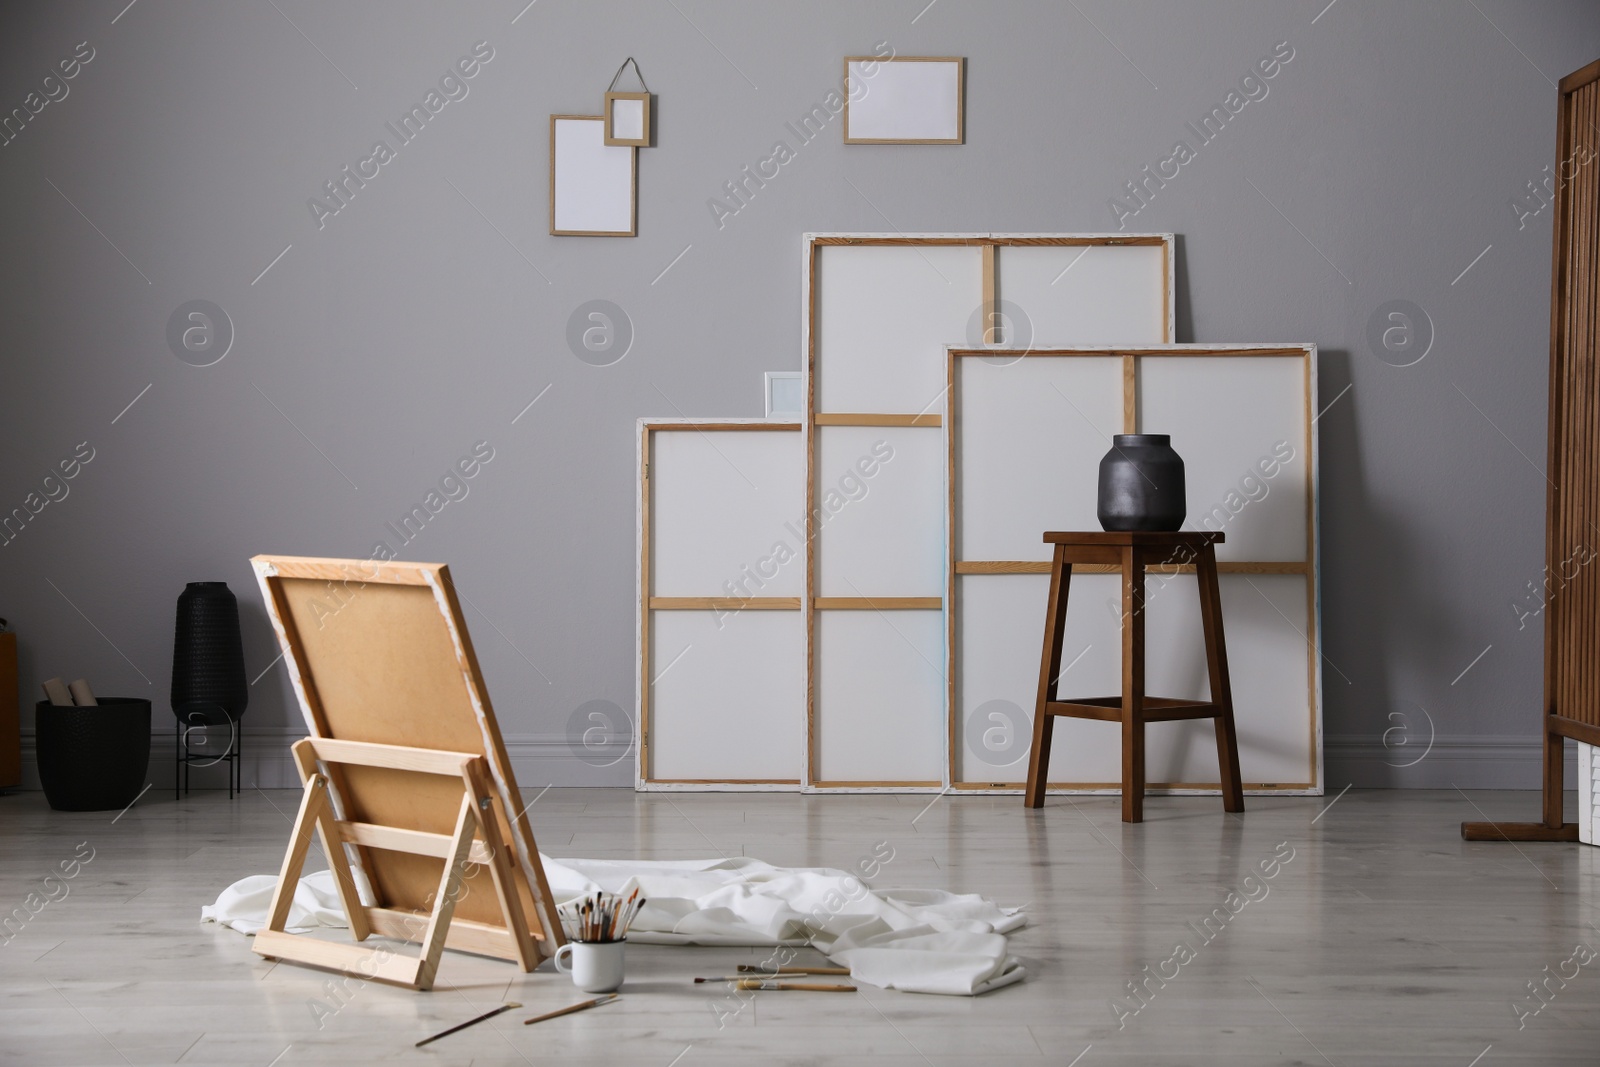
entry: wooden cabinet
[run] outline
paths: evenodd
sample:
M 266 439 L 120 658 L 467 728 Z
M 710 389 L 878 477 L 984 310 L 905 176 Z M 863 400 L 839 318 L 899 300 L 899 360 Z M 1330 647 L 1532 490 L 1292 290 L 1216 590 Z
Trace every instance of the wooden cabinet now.
M 21 782 L 18 670 L 16 633 L 0 633 L 0 788 L 16 786 Z

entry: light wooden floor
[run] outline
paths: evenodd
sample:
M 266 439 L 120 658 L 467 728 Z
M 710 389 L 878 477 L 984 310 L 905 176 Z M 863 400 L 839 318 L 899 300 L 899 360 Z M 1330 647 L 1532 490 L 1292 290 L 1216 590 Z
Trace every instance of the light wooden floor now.
M 1536 817 L 1533 793 L 1348 792 L 1321 815 L 1329 799 L 1249 799 L 1245 816 L 1225 816 L 1214 798 L 1150 798 L 1144 826 L 1122 827 L 1114 798 L 1051 798 L 1042 812 L 1025 812 L 1019 798 L 885 796 L 639 795 L 623 790 L 550 790 L 531 809 L 542 850 L 556 856 L 673 858 L 744 854 L 786 865 L 852 866 L 886 840 L 896 855 L 875 883 L 974 891 L 1026 907 L 1032 922 L 1011 941 L 1031 972 L 1027 983 L 975 1000 L 867 990 L 855 995 L 765 993 L 745 1005 L 720 989 L 687 981 L 761 959 L 759 950 L 629 946 L 630 977 L 621 1003 L 526 1029 L 519 1019 L 581 998 L 563 977 L 519 974 L 508 964 L 448 953 L 435 992 L 420 994 L 369 984 L 336 999 L 327 974 L 257 959 L 244 936 L 198 921 L 199 908 L 238 876 L 277 870 L 295 793 L 195 794 L 178 804 L 156 789 L 125 815 L 51 813 L 38 793 L 0 797 L 0 915 L 19 905 L 85 841 L 94 859 L 0 949 L 0 1062 L 31 1065 L 164 1064 L 560 1063 L 650 1067 L 707 1063 L 929 1065 L 961 1064 L 1406 1065 L 1595 1064 L 1600 1061 L 1600 961 L 1567 963 L 1579 943 L 1600 951 L 1600 850 L 1578 845 L 1464 844 L 1457 834 L 1461 819 Z M 411 1042 L 509 998 L 527 1007 L 420 1051 Z M 1528 982 L 1576 970 L 1520 1028 L 1515 1003 L 1533 1007 Z M 1194 929 L 1233 891 L 1252 898 L 1209 940 Z M 1125 985 L 1146 967 L 1171 977 L 1138 1010 Z M 1266 882 L 1244 880 L 1283 843 L 1294 855 Z M 1166 964 L 1181 941 L 1194 956 Z M 338 1012 L 319 1021 L 316 1001 Z

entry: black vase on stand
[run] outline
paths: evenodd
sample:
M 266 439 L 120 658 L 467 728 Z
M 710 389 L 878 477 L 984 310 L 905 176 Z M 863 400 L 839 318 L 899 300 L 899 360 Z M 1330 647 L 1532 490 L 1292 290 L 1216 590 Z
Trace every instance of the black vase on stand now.
M 1105 531 L 1171 532 L 1181 529 L 1187 513 L 1183 459 L 1171 448 L 1170 434 L 1123 434 L 1113 436 L 1113 447 L 1102 459 L 1099 468 L 1097 516 Z
M 171 705 L 178 722 L 175 738 L 175 797 L 179 792 L 178 768 L 182 766 L 182 789 L 187 792 L 190 765 L 211 766 L 218 762 L 228 762 L 230 800 L 236 789 L 242 790 L 242 732 L 238 723 L 249 702 L 237 602 L 225 582 L 188 583 L 177 604 L 171 695 Z M 220 755 L 213 751 L 219 734 L 226 738 L 226 747 Z M 205 751 L 194 752 L 192 742 L 205 746 Z

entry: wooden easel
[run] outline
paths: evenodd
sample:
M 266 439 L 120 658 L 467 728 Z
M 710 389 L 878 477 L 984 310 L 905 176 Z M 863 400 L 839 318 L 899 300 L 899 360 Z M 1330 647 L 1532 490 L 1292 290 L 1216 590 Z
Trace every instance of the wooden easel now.
M 1600 164 L 1594 126 L 1600 113 L 1600 60 L 1564 77 L 1559 84 L 1557 177 L 1555 187 L 1548 439 L 1546 565 L 1544 592 L 1543 818 L 1537 823 L 1463 822 L 1462 837 L 1474 841 L 1577 841 L 1578 825 L 1564 822 L 1564 739 L 1600 746 L 1600 632 L 1593 623 L 1594 609 L 1600 602 L 1600 562 L 1593 559 L 1600 537 L 1600 375 L 1595 318 L 1600 299 Z
M 562 944 L 562 935 L 538 852 L 448 572 L 443 565 L 258 556 L 252 560 L 311 734 L 291 747 L 305 789 L 266 925 L 253 942 L 256 953 L 422 990 L 431 988 L 445 947 L 507 959 L 530 972 Z M 328 859 L 355 941 L 377 935 L 420 945 L 418 957 L 288 933 L 285 926 L 314 830 Z M 357 870 L 372 888 L 370 902 L 357 890 Z

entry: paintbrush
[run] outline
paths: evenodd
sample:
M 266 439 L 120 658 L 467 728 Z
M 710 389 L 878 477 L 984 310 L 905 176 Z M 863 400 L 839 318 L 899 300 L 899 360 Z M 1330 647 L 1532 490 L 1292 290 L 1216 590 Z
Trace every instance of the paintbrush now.
M 858 990 L 854 986 L 816 983 L 794 983 L 771 981 L 756 979 L 737 980 L 735 988 L 739 990 L 798 991 L 837 992 L 854 992 Z
M 851 973 L 848 968 L 817 968 L 789 967 L 773 969 L 762 969 L 755 965 L 739 965 L 740 974 L 708 977 L 695 977 L 695 984 L 713 982 L 737 982 L 755 980 L 756 976 L 763 976 L 767 978 L 776 978 L 780 976 L 818 975 L 831 976 L 847 976 Z
M 619 999 L 618 993 L 605 996 L 576 1004 L 525 1020 L 523 1025 L 529 1025 L 602 1005 Z
M 474 1018 L 416 1042 L 414 1047 L 421 1047 L 446 1036 L 450 1035 L 510 1010 L 520 1008 L 522 1004 L 515 1002 L 507 1002 L 498 1007 Z
M 745 974 L 788 975 L 833 975 L 842 976 L 850 974 L 850 969 L 846 967 L 788 967 L 766 968 L 759 965 L 743 964 L 737 966 L 737 970 Z
M 609 933 L 609 940 L 617 940 L 619 935 L 619 924 L 621 936 L 625 937 L 628 922 L 631 922 L 631 915 L 626 922 L 621 921 L 626 913 L 632 906 L 639 893 L 637 886 L 625 902 L 618 902 Z

